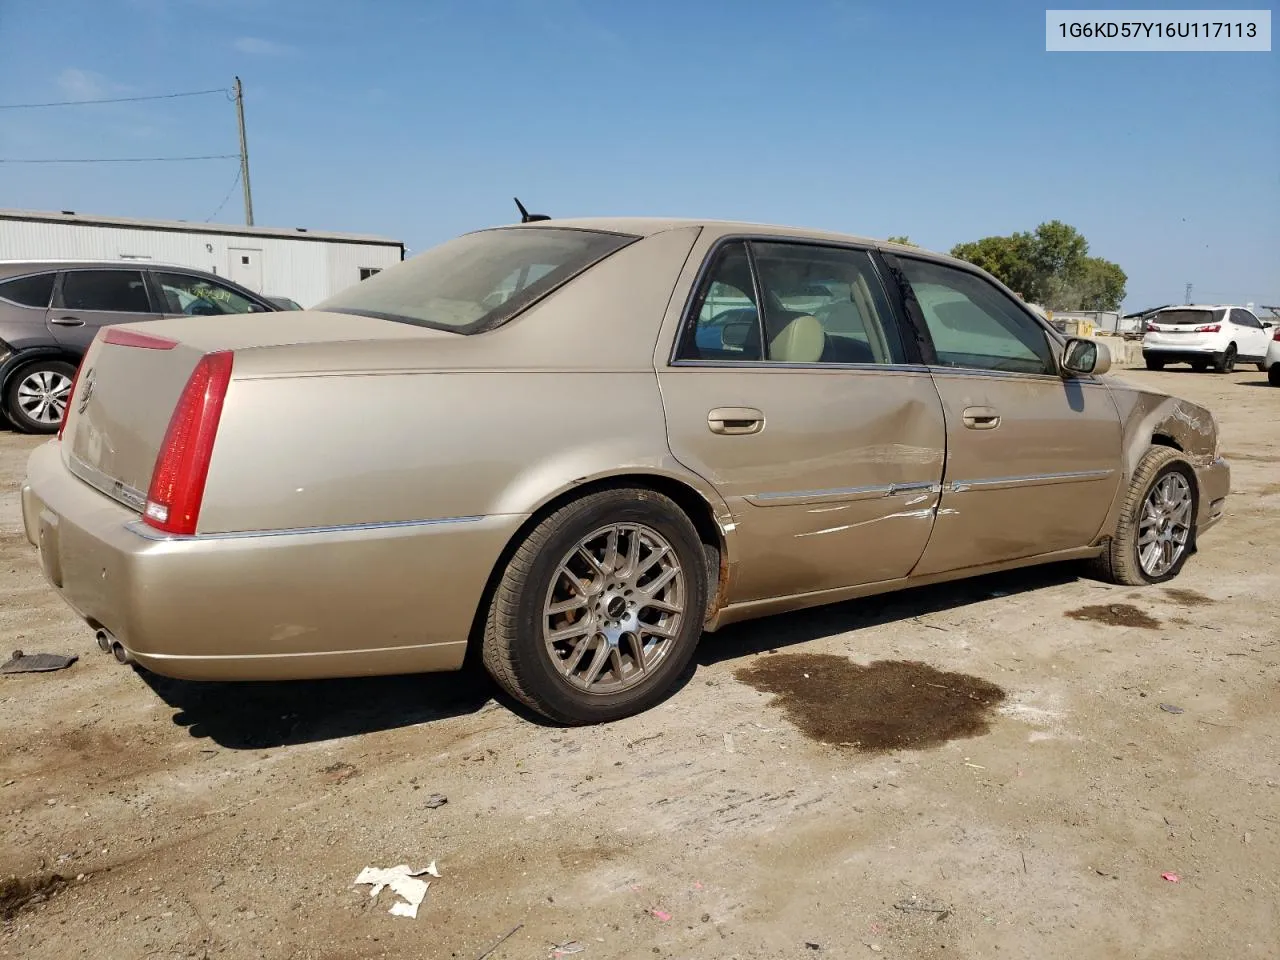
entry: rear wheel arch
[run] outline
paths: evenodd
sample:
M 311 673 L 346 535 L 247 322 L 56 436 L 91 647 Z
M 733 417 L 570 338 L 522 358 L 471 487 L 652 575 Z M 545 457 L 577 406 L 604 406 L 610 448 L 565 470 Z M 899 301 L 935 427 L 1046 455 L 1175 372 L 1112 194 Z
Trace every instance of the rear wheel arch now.
M 478 656 L 486 616 L 495 590 L 513 555 L 529 535 L 544 519 L 573 501 L 610 489 L 647 489 L 666 496 L 681 509 L 693 524 L 703 544 L 706 564 L 707 601 L 706 620 L 710 619 L 724 604 L 728 585 L 728 544 L 725 533 L 717 521 L 713 504 L 693 486 L 679 479 L 662 474 L 640 473 L 622 473 L 594 478 L 546 498 L 510 537 L 494 563 L 477 606 L 468 640 L 468 660 Z

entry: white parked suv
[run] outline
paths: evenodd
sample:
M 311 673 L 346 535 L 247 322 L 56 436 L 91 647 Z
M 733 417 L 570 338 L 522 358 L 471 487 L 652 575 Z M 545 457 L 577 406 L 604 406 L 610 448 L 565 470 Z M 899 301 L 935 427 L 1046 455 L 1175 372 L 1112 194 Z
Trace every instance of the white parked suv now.
M 1188 305 L 1161 309 L 1147 323 L 1143 340 L 1143 355 L 1148 369 L 1160 370 L 1168 363 L 1189 363 L 1194 370 L 1203 370 L 1212 366 L 1219 373 L 1231 372 L 1238 361 L 1256 363 L 1260 369 L 1264 369 L 1272 332 L 1248 309 L 1232 306 Z
M 1272 336 L 1265 359 L 1261 365 L 1268 373 L 1268 381 L 1271 385 L 1280 387 L 1280 326 L 1275 326 L 1271 332 Z

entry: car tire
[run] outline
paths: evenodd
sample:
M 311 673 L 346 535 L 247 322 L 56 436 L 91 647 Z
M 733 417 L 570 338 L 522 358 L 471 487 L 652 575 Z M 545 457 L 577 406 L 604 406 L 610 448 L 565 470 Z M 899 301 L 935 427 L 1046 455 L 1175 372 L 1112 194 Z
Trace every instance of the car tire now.
M 1268 370 L 1268 381 L 1271 386 L 1280 386 L 1280 362 L 1276 362 L 1271 365 Z
M 695 526 L 676 503 L 653 489 L 610 488 L 583 497 L 555 510 L 529 531 L 509 558 L 493 591 L 481 642 L 481 660 L 494 680 L 517 701 L 552 721 L 569 726 L 613 721 L 646 710 L 666 698 L 688 665 L 702 632 L 707 602 L 708 556 Z M 663 604 L 661 610 L 639 598 L 661 578 L 668 578 L 650 601 Z M 549 635 L 577 629 L 557 646 Z M 587 567 L 585 549 L 596 561 Z M 650 628 L 663 631 L 665 636 L 646 632 Z M 598 682 L 591 678 L 599 666 Z
M 1145 361 L 1146 368 L 1149 370 L 1158 371 L 1163 369 L 1165 365 L 1165 361 L 1162 359 L 1147 357 Z
M 1237 353 L 1236 347 L 1232 343 L 1220 356 L 1216 358 L 1214 369 L 1219 373 L 1230 373 L 1234 370 Z
M 1139 462 L 1124 498 L 1116 530 L 1103 554 L 1094 561 L 1094 572 L 1102 579 L 1121 585 L 1140 586 L 1165 582 L 1177 576 L 1186 560 L 1195 550 L 1195 528 L 1198 515 L 1198 492 L 1194 470 L 1181 452 L 1171 447 L 1158 446 L 1150 449 Z M 1185 537 L 1180 551 L 1169 568 L 1154 573 L 1145 568 L 1139 554 L 1143 509 L 1154 490 L 1169 477 L 1177 474 L 1181 484 L 1189 491 L 1190 505 Z
M 1209 364 L 1207 360 L 1194 360 L 1190 362 L 1191 369 L 1196 372 L 1203 372 L 1207 369 Z
M 8 420 L 18 431 L 30 434 L 52 434 L 58 430 L 66 404 L 69 400 L 76 369 L 75 365 L 59 359 L 45 358 L 36 360 L 18 369 L 10 376 L 4 389 L 3 410 Z

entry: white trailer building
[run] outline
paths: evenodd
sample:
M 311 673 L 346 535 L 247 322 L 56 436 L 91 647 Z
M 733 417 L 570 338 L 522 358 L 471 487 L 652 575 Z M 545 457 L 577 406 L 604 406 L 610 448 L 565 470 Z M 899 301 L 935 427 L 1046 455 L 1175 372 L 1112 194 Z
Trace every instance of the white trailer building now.
M 205 270 L 227 278 L 263 295 L 288 297 L 306 308 L 404 258 L 404 243 L 381 237 L 283 228 L 143 220 L 60 212 L 0 210 L 0 260 L 84 259 L 165 263 Z

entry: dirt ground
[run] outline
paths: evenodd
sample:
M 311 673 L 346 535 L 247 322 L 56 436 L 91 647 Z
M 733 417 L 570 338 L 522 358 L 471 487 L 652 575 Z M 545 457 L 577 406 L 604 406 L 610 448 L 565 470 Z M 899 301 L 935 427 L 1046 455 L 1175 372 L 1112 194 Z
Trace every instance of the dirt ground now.
M 0 431 L 0 648 L 80 654 L 65 672 L 0 677 L 0 877 L 63 877 L 32 903 L 8 889 L 0 956 L 19 958 L 542 958 L 578 952 L 585 958 L 992 957 L 1275 957 L 1280 954 L 1280 397 L 1255 370 L 1224 376 L 1176 371 L 1121 375 L 1207 404 L 1219 419 L 1234 475 L 1227 519 L 1206 536 L 1173 589 L 1114 588 L 1081 578 L 1076 566 L 1047 567 L 763 620 L 706 637 L 688 683 L 659 709 L 603 728 L 566 730 L 541 725 L 497 703 L 482 676 L 444 676 L 239 686 L 169 682 L 117 665 L 45 585 L 22 533 L 16 488 L 35 440 Z M 440 867 L 416 920 L 390 916 L 391 890 L 374 900 L 352 881 L 364 866 L 425 865 Z

